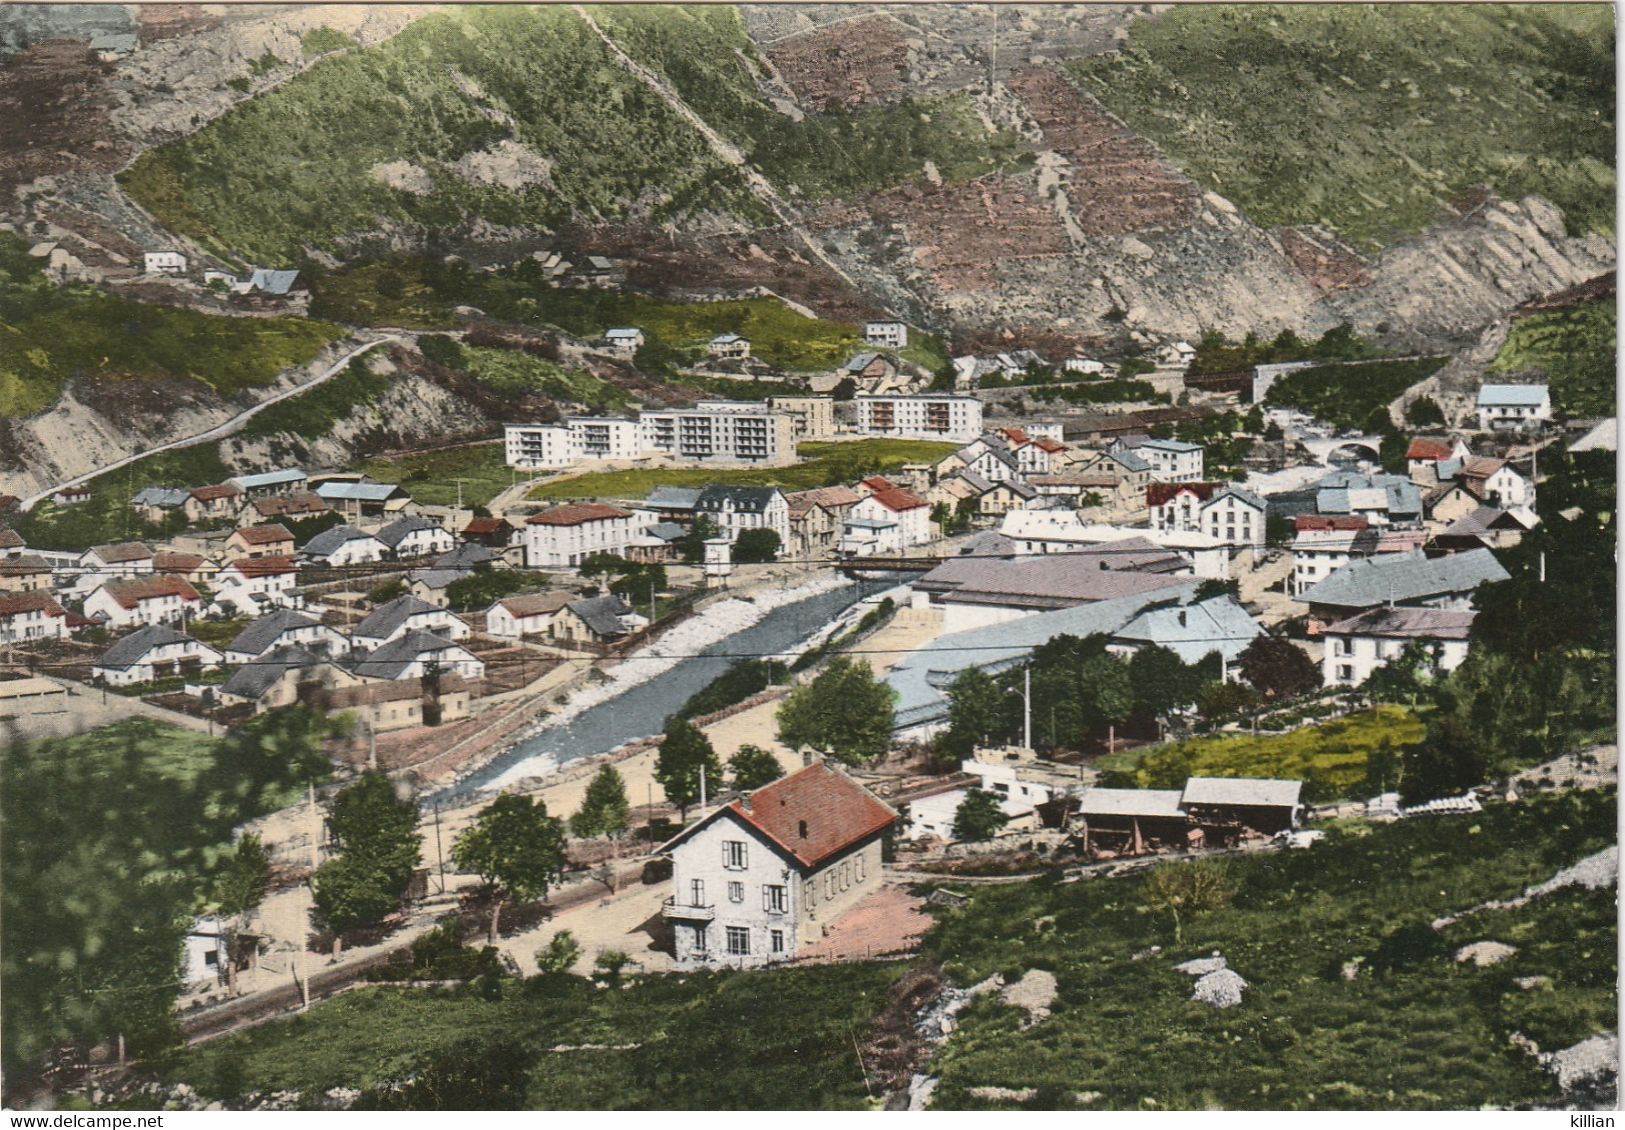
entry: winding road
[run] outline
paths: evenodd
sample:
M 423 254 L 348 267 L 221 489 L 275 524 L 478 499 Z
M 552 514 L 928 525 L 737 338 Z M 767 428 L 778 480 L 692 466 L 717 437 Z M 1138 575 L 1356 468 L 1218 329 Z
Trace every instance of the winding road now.
M 99 476 L 122 468 L 149 456 L 224 438 L 240 430 L 246 422 L 268 407 L 304 393 L 336 376 L 355 358 L 383 344 L 403 341 L 401 337 L 388 335 L 366 343 L 347 353 L 313 379 L 276 394 L 248 408 L 210 429 L 129 456 L 52 485 L 22 500 L 19 507 L 24 511 L 31 510 L 34 505 L 64 488 L 79 485 Z

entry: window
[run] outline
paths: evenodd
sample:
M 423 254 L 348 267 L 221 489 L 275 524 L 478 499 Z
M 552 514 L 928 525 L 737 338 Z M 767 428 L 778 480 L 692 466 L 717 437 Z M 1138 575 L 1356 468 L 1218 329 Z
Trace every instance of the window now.
M 742 841 L 724 841 L 722 845 L 723 861 L 724 867 L 728 869 L 741 870 L 747 867 L 746 844 Z
M 1345 681 L 1352 681 L 1353 677 L 1353 666 L 1345 664 L 1338 666 L 1337 670 L 1339 679 Z
M 782 913 L 787 912 L 787 887 L 782 885 L 763 885 L 763 908 L 769 912 Z
M 859 855 L 854 859 L 853 863 L 855 875 L 855 880 L 860 883 L 864 881 L 865 877 L 865 863 L 863 855 Z
M 704 954 L 707 950 L 707 927 L 702 924 L 693 927 L 694 932 L 693 951 L 698 954 Z
M 736 881 L 730 881 L 727 888 L 729 901 L 735 903 L 742 903 L 744 900 L 744 883 Z
M 824 892 L 826 900 L 834 897 L 835 891 L 835 884 L 836 876 L 833 869 L 826 872 L 824 876 Z
M 778 929 L 770 930 L 770 940 L 771 952 L 776 953 L 784 953 L 784 931 Z
M 705 906 L 705 892 L 704 881 L 701 879 L 693 879 L 691 882 L 691 906 Z
M 847 863 L 842 863 L 840 869 L 840 890 L 846 890 L 850 885 L 850 865 Z
M 725 927 L 727 954 L 732 955 L 748 955 L 750 951 L 749 946 L 749 931 L 747 927 L 731 926 Z
M 816 903 L 817 893 L 816 882 L 808 881 L 803 884 L 803 900 L 805 905 L 809 907 Z

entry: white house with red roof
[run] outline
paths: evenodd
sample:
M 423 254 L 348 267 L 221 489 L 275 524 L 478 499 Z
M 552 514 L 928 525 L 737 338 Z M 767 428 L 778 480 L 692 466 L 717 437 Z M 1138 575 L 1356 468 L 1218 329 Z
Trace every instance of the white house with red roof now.
M 909 547 L 928 543 L 933 540 L 929 505 L 926 500 L 880 476 L 875 476 L 862 481 L 857 489 L 864 497 L 850 507 L 844 519 L 845 523 L 895 523 L 894 545 L 877 548 L 876 552 L 900 551 Z
M 579 565 L 597 552 L 623 555 L 636 532 L 633 514 L 618 507 L 599 503 L 569 503 L 552 508 L 527 518 L 524 533 L 525 562 L 528 567 L 570 568 Z
M 84 600 L 84 614 L 87 618 L 100 620 L 113 627 L 125 627 L 179 622 L 204 610 L 204 602 L 192 584 L 180 577 L 172 575 L 151 575 L 131 578 L 116 578 L 105 582 Z
M 0 594 L 0 643 L 11 643 L 29 640 L 66 637 L 68 614 L 47 591 L 31 591 L 13 595 Z
M 1412 481 L 1424 485 L 1433 485 L 1439 482 L 1438 467 L 1440 463 L 1465 460 L 1472 453 L 1461 439 L 1454 440 L 1424 436 L 1412 438 L 1407 450 L 1408 475 Z
M 800 946 L 816 941 L 838 917 L 881 885 L 883 844 L 899 814 L 830 763 L 821 760 L 702 817 L 665 844 L 658 852 L 673 861 L 673 891 L 661 911 L 674 927 L 675 956 L 679 966 L 751 966 L 792 959 Z

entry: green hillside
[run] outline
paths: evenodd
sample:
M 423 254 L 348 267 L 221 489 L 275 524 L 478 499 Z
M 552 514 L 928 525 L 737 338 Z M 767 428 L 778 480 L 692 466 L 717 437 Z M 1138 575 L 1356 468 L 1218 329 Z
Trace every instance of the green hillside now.
M 1541 193 L 1562 207 L 1575 230 L 1614 230 L 1614 29 L 1607 6 L 1311 5 L 1298 6 L 1191 5 L 1136 23 L 1123 53 L 1075 62 L 1071 72 L 1111 110 L 1162 147 L 1193 178 L 1237 203 L 1262 225 L 1326 222 L 1354 244 L 1370 250 L 1414 233 L 1446 214 L 1445 203 L 1474 184 L 1489 183 L 1507 197 Z
M 1555 409 L 1566 417 L 1612 415 L 1615 404 L 1616 307 L 1612 298 L 1514 321 L 1507 340 L 1487 371 L 1498 376 L 1541 377 L 1549 381 Z
M 232 257 L 296 261 L 307 243 L 332 248 L 341 237 L 405 222 L 453 233 L 475 218 L 499 225 L 555 229 L 569 221 L 644 220 L 658 223 L 710 212 L 758 222 L 772 218 L 735 169 L 713 154 L 704 138 L 653 90 L 618 64 L 611 51 L 571 7 L 501 7 L 453 9 L 424 18 L 378 47 L 335 54 L 265 95 L 244 103 L 194 135 L 144 155 L 121 179 L 130 194 L 172 227 Z M 920 177 L 929 160 L 948 178 L 976 176 L 1012 159 L 1022 147 L 1014 136 L 990 133 L 965 99 L 902 104 L 793 121 L 762 101 L 745 66 L 754 51 L 733 8 L 610 8 L 592 8 L 593 17 L 631 55 L 663 74 L 700 115 L 717 126 L 786 191 L 815 197 L 880 188 Z
M 25 242 L 9 234 L 0 238 L 0 417 L 23 417 L 50 407 L 71 379 L 89 377 L 105 380 L 188 380 L 202 383 L 224 396 L 271 383 L 285 369 L 310 362 L 324 346 L 343 336 L 342 328 L 324 322 L 290 318 L 233 318 L 139 303 L 81 286 L 56 287 L 44 277 L 38 260 L 27 257 Z

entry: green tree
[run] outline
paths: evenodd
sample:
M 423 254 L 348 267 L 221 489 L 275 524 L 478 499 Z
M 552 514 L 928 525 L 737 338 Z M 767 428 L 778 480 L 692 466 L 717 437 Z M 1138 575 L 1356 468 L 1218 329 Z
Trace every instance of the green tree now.
M 493 946 L 497 943 L 500 912 L 507 900 L 529 902 L 545 898 L 551 886 L 560 876 L 566 859 L 564 831 L 560 819 L 549 816 L 544 802 L 536 798 L 504 794 L 488 805 L 454 843 L 453 856 L 459 869 L 479 874 L 490 906 L 488 941 Z
M 1240 600 L 1239 581 L 1232 579 L 1208 578 L 1201 581 L 1198 585 L 1193 599 L 1198 602 L 1225 596 Z
M 1413 641 L 1405 646 L 1400 653 L 1374 669 L 1361 688 L 1362 692 L 1374 702 L 1402 704 L 1414 708 L 1430 689 L 1432 664 L 1427 644 L 1421 641 Z
M 1490 757 L 1485 744 L 1472 727 L 1455 717 L 1447 716 L 1431 721 L 1424 740 L 1404 750 L 1401 763 L 1400 793 L 1405 803 L 1409 805 L 1443 797 L 1459 795 L 1468 789 L 1486 782 L 1490 769 Z
M 1285 638 L 1266 634 L 1255 638 L 1238 656 L 1238 668 L 1243 678 L 1254 688 L 1269 699 L 1296 697 L 1319 688 L 1322 682 L 1320 670 L 1306 652 Z
M 570 819 L 571 830 L 577 837 L 588 838 L 599 836 L 618 838 L 628 830 L 630 819 L 630 806 L 621 775 L 612 765 L 604 765 L 588 786 L 580 809 Z
M 249 914 L 261 904 L 269 886 L 270 868 L 269 857 L 259 836 L 251 833 L 243 836 L 238 842 L 226 869 L 216 882 L 215 899 L 221 916 L 241 917 Z
M 597 552 L 588 556 L 579 566 L 577 571 L 579 576 L 585 579 L 592 579 L 602 576 L 619 576 L 630 571 L 633 567 L 625 558 L 617 554 L 606 552 Z
M 1136 705 L 1158 717 L 1164 717 L 1193 705 L 1198 699 L 1201 688 L 1200 675 L 1194 667 L 1187 666 L 1179 656 L 1170 649 L 1155 644 L 1137 649 L 1129 661 L 1129 678 Z
M 680 719 L 669 722 L 658 752 L 654 776 L 661 785 L 668 801 L 680 807 L 680 819 L 686 822 L 686 812 L 701 796 L 701 773 L 703 768 L 708 790 L 713 793 L 721 788 L 723 777 L 721 764 L 709 739 L 689 721 Z
M 1176 945 L 1182 943 L 1182 928 L 1186 917 L 1223 909 L 1229 906 L 1237 889 L 1223 860 L 1198 860 L 1188 862 L 1163 862 L 1155 866 L 1145 879 L 1142 894 L 1146 906 L 1155 913 L 1166 913 L 1171 917 Z
M 1391 741 L 1384 739 L 1367 756 L 1364 786 L 1369 794 L 1376 795 L 1401 788 L 1403 763 L 1400 753 L 1395 750 Z
M 684 563 L 695 564 L 702 562 L 704 558 L 704 542 L 717 536 L 718 531 L 713 521 L 707 515 L 698 515 L 689 531 L 675 543 L 679 550 Z
M 351 929 L 376 923 L 398 907 L 422 854 L 416 827 L 418 814 L 415 800 L 398 795 L 394 784 L 382 774 L 369 773 L 336 795 L 329 810 L 328 826 L 342 853 L 318 867 L 312 881 L 318 915 L 335 935 L 335 953 L 340 948 L 342 935 Z
M 1001 809 L 998 796 L 991 792 L 978 789 L 968 790 L 955 812 L 952 833 L 956 841 L 975 842 L 985 841 L 995 837 L 1010 819 Z
M 1134 695 L 1128 664 L 1113 657 L 1102 655 L 1085 661 L 1081 674 L 1079 694 L 1083 704 L 1087 727 L 1114 726 L 1124 721 L 1131 712 L 1134 702 Z
M 782 777 L 783 771 L 778 759 L 770 752 L 754 744 L 745 744 L 740 746 L 727 763 L 732 777 L 731 784 L 734 789 L 744 791 L 758 789 Z
M 737 535 L 732 547 L 732 560 L 738 564 L 770 562 L 776 559 L 780 549 L 781 538 L 776 531 L 768 528 L 746 529 Z
M 572 968 L 582 953 L 581 947 L 569 930 L 562 930 L 553 937 L 545 948 L 537 952 L 535 958 L 540 974 L 544 976 L 554 976 L 566 973 Z
M 937 740 L 938 748 L 941 753 L 957 761 L 969 756 L 976 748 L 990 743 L 996 734 L 1005 732 L 1011 699 L 994 679 L 979 667 L 969 667 L 960 673 L 948 689 L 949 707 L 949 725 Z
M 1443 427 L 1447 422 L 1437 400 L 1424 396 L 1417 398 L 1410 403 L 1406 411 L 1406 421 L 1415 427 Z
M 865 663 L 838 655 L 813 681 L 793 690 L 777 711 L 779 739 L 793 749 L 812 747 L 850 764 L 864 764 L 880 759 L 888 751 L 893 727 L 896 692 L 878 678 Z
M 456 339 L 449 336 L 436 334 L 420 335 L 416 342 L 423 356 L 434 363 L 450 369 L 460 369 L 464 367 L 465 358 L 462 346 Z

